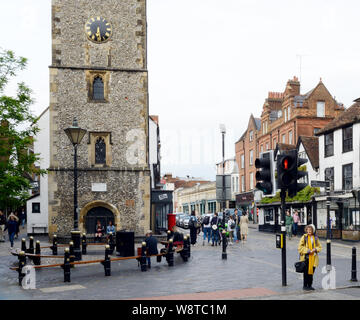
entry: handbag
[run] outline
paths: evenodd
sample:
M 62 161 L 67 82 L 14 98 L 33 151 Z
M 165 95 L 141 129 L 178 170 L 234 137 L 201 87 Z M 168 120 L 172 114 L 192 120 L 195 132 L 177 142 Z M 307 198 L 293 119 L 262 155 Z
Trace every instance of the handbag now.
M 303 261 L 299 261 L 294 264 L 296 272 L 299 273 L 304 273 L 306 269 L 308 260 L 306 259 L 308 259 L 308 255 L 305 255 L 305 260 Z M 300 259 L 300 256 L 299 257 Z

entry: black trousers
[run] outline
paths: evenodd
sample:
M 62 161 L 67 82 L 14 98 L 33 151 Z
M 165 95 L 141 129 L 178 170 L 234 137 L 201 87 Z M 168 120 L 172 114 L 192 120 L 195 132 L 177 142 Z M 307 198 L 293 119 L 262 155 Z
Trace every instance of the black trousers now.
M 303 286 L 306 287 L 311 287 L 313 282 L 313 274 L 311 275 L 308 274 L 308 264 L 306 264 L 305 272 L 304 273 Z M 316 268 L 314 266 L 313 269 L 313 273 L 314 273 Z

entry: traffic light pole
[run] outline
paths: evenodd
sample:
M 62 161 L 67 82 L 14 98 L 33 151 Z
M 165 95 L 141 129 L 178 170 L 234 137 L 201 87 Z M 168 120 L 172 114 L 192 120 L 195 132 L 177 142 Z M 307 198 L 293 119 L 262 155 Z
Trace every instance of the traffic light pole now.
M 327 215 L 327 237 L 326 235 L 327 241 L 327 264 L 326 268 L 328 272 L 329 271 L 331 270 L 331 244 L 330 231 L 331 227 L 330 220 L 330 182 L 327 181 L 326 189 L 326 193 L 327 199 L 326 197 Z
M 287 286 L 286 271 L 286 235 L 285 216 L 285 209 L 286 201 L 285 203 L 286 193 L 286 189 L 281 189 L 280 195 L 281 199 L 281 232 L 283 240 L 282 253 L 282 286 Z

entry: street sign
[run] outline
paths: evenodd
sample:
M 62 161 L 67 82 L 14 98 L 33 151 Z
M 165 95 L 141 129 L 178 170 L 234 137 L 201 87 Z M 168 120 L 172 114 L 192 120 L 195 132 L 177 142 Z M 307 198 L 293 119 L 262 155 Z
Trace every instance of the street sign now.
M 329 181 L 320 181 L 312 180 L 311 183 L 311 187 L 327 187 L 329 183 Z

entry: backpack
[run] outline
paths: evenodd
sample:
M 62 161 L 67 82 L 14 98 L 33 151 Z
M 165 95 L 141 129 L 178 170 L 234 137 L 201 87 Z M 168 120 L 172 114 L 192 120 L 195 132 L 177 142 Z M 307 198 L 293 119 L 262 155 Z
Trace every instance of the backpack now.
M 210 220 L 210 217 L 209 216 L 205 216 L 203 222 L 204 225 L 208 225 Z
M 189 223 L 189 227 L 192 228 L 198 228 L 198 223 L 196 217 L 190 217 Z

